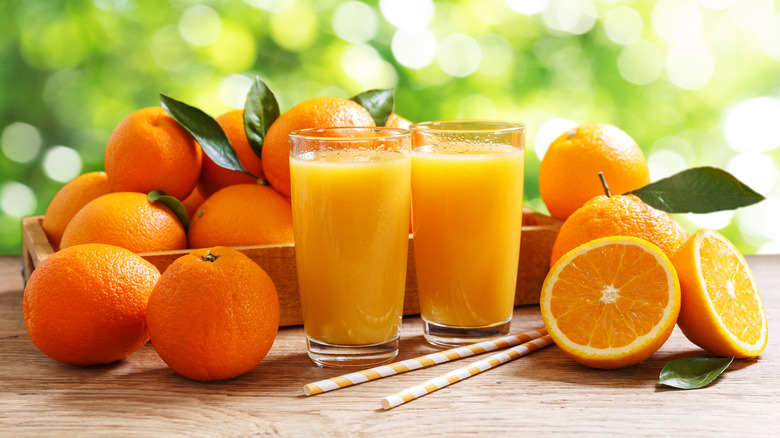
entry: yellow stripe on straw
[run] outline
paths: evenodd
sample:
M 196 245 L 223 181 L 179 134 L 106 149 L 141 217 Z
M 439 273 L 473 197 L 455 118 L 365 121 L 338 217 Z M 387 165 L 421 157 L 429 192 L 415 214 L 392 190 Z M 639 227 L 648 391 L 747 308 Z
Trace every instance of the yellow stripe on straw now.
M 466 379 L 472 376 L 510 361 L 529 353 L 552 344 L 553 342 L 549 334 L 492 355 L 487 358 L 427 381 L 421 384 L 413 386 L 397 393 L 386 397 L 382 401 L 382 405 L 385 410 L 391 409 L 407 402 L 423 396 L 442 388 Z
M 336 377 L 304 385 L 303 391 L 306 396 L 314 395 L 373 380 L 451 361 L 520 344 L 527 341 L 539 338 L 547 334 L 547 329 L 541 328 L 525 332 L 506 336 L 493 340 L 476 343 L 418 357 Z

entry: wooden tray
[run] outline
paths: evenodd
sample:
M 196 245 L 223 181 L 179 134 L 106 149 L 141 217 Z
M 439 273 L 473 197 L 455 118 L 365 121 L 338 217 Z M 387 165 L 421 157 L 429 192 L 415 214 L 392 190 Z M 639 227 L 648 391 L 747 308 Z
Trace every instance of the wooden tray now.
M 538 304 L 541 287 L 549 269 L 551 250 L 561 224 L 561 222 L 529 209 L 524 209 L 520 256 L 515 304 L 520 305 Z M 280 326 L 286 326 L 303 324 L 299 299 L 295 257 L 293 244 L 237 247 L 265 270 L 274 282 L 278 292 L 280 304 Z M 55 251 L 41 227 L 43 216 L 30 216 L 22 219 L 23 254 L 23 268 L 25 283 L 35 267 Z M 413 248 L 413 240 L 410 235 L 406 290 L 404 305 L 404 315 L 419 314 L 419 309 Z M 162 272 L 177 258 L 189 252 L 189 250 L 143 253 L 139 254 L 158 268 Z

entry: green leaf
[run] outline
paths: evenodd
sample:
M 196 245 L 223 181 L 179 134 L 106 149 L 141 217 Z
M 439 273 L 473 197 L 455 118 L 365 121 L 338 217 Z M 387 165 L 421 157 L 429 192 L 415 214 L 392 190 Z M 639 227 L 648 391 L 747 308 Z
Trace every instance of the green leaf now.
M 726 171 L 713 167 L 699 167 L 682 171 L 667 178 L 655 182 L 627 193 L 635 195 L 654 208 L 671 213 L 707 213 L 733 209 L 754 204 L 766 199 L 761 195 L 757 193 Z
M 168 113 L 197 140 L 203 150 L 214 163 L 224 168 L 242 172 L 256 178 L 257 177 L 244 169 L 226 135 L 216 120 L 199 109 L 162 94 L 161 95 L 161 103 Z
M 658 383 L 664 385 L 681 389 L 694 389 L 703 387 L 709 384 L 723 372 L 732 362 L 734 358 L 734 356 L 726 358 L 717 357 L 713 358 L 702 358 L 696 357 L 676 359 L 669 362 L 662 370 L 660 374 Z
M 277 99 L 273 93 L 259 77 L 255 77 L 255 80 L 246 98 L 244 112 L 244 125 L 248 141 L 252 149 L 258 157 L 261 157 L 263 143 L 266 134 L 271 125 L 280 116 L 280 111 Z
M 365 91 L 351 98 L 354 101 L 366 108 L 374 120 L 377 127 L 381 127 L 385 126 L 386 122 L 393 110 L 394 106 L 394 88 L 381 90 L 376 89 Z
M 174 197 L 166 194 L 161 191 L 157 190 L 148 193 L 147 198 L 150 203 L 159 202 L 169 207 L 177 217 L 184 227 L 185 231 L 188 231 L 189 227 L 189 217 L 185 207 L 184 206 L 181 201 Z

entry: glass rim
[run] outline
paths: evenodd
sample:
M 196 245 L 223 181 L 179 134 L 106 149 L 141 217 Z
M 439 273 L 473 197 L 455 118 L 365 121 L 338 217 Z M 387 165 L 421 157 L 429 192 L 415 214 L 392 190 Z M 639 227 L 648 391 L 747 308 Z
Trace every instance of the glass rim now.
M 340 127 L 308 128 L 290 132 L 289 137 L 291 139 L 313 140 L 324 141 L 360 141 L 382 139 L 386 140 L 403 139 L 411 136 L 411 131 L 406 129 L 396 128 L 362 126 L 360 127 Z M 367 135 L 350 137 L 331 135 L 312 135 L 316 133 L 326 133 L 338 130 L 350 130 L 358 132 L 372 133 L 375 134 L 379 133 L 384 134 L 379 136 L 374 135 L 370 136 Z
M 415 123 L 409 126 L 409 130 L 413 132 L 440 133 L 484 133 L 488 134 L 492 133 L 497 134 L 501 133 L 522 132 L 526 131 L 526 125 L 522 123 L 499 120 L 468 119 L 466 120 L 440 120 Z M 458 128 L 446 127 L 446 125 L 462 125 L 472 124 L 474 128 Z M 481 127 L 479 125 L 493 126 L 493 128 Z

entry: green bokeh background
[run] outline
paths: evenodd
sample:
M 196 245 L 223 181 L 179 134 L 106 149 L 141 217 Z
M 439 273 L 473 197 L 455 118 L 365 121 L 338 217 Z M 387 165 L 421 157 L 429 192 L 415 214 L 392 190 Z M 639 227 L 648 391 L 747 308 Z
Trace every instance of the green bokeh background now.
M 159 104 L 159 92 L 178 98 L 216 116 L 242 103 L 251 78 L 258 74 L 275 92 L 283 110 L 307 98 L 319 96 L 349 97 L 365 89 L 395 87 L 396 112 L 411 120 L 486 118 L 520 121 L 528 125 L 525 205 L 546 212 L 538 191 L 539 158 L 549 141 L 576 123 L 596 121 L 617 125 L 636 139 L 649 159 L 653 181 L 685 167 L 708 165 L 731 169 L 740 179 L 760 182 L 768 201 L 736 212 L 702 217 L 677 216 L 690 232 L 705 225 L 719 229 L 745 253 L 780 252 L 780 231 L 770 226 L 779 211 L 777 173 L 779 139 L 765 126 L 780 125 L 780 6 L 776 0 L 623 1 L 613 0 L 389 0 L 378 2 L 291 0 L 171 1 L 139 0 L 13 0 L 0 2 L 0 135 L 0 255 L 21 253 L 20 220 L 24 215 L 41 214 L 64 181 L 77 174 L 102 169 L 105 143 L 115 125 L 132 110 Z M 768 140 L 758 148 L 744 147 L 751 132 Z M 746 102 L 752 102 L 747 118 L 731 111 Z M 403 44 L 403 35 L 413 35 L 413 44 Z

